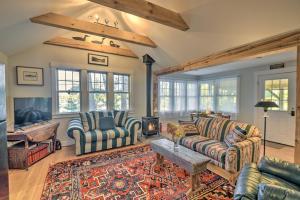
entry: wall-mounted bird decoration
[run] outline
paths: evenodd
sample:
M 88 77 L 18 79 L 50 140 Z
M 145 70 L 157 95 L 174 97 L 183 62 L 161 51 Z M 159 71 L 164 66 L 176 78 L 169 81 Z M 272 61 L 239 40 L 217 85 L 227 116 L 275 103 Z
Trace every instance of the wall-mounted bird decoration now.
M 110 42 L 110 46 L 118 48 L 120 48 L 120 45 L 113 43 L 115 42 L 111 40 Z
M 93 43 L 97 44 L 102 45 L 104 41 L 106 38 L 102 38 L 102 40 L 100 41 L 96 40 L 90 41 Z
M 84 37 L 71 37 L 75 40 L 84 41 L 86 41 L 87 37 L 91 37 L 88 35 L 84 35 Z

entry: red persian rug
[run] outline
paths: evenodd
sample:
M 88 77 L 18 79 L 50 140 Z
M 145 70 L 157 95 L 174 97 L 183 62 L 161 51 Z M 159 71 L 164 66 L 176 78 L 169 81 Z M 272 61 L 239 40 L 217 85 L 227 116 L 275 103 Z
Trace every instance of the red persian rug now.
M 163 165 L 152 167 L 156 157 L 149 145 L 122 150 L 122 149 L 108 153 L 100 153 L 94 156 L 58 163 L 50 167 L 45 183 L 42 195 L 41 200 L 66 200 L 70 199 L 75 200 L 79 199 L 86 200 L 154 200 L 184 199 L 225 200 L 232 199 L 234 188 L 223 178 L 207 170 L 202 173 L 199 177 L 201 181 L 201 186 L 197 192 L 188 196 L 186 194 L 190 187 L 190 180 L 189 175 L 181 168 L 172 163 L 167 160 L 164 161 Z

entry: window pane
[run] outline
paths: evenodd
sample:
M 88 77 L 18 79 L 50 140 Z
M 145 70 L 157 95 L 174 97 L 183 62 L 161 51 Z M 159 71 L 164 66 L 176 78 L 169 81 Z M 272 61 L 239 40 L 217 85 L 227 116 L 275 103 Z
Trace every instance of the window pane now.
M 162 111 L 166 111 L 164 112 L 168 111 L 171 111 L 171 100 L 170 102 L 171 98 L 169 97 L 161 97 L 160 100 L 159 110 Z
M 271 108 L 271 110 L 288 111 L 288 106 L 289 108 L 288 101 L 288 96 L 289 98 L 288 89 L 288 79 L 276 79 L 272 80 L 265 80 L 265 84 L 264 99 L 267 100 L 275 102 L 279 107 L 280 108 Z
M 237 112 L 236 107 L 236 97 L 230 96 L 223 96 L 222 98 L 222 96 L 218 98 L 218 111 L 233 113 L 236 113 Z
M 60 92 L 59 94 L 58 92 L 59 106 L 59 112 L 61 113 L 76 112 L 80 112 L 80 93 L 71 93 L 69 94 L 64 92 Z
M 197 109 L 197 97 L 188 97 L 187 104 L 187 110 L 190 111 L 196 111 Z
M 106 92 L 107 88 L 107 83 L 106 78 L 107 74 L 106 73 L 94 72 L 89 72 L 89 81 L 88 83 L 89 87 L 89 91 L 94 92 Z
M 114 96 L 114 108 L 118 110 L 128 110 L 129 108 L 129 94 L 127 93 L 115 93 Z
M 90 93 L 89 96 L 89 110 L 93 111 L 96 110 L 107 110 L 107 97 L 106 93 Z
M 200 97 L 199 102 L 200 106 L 200 110 L 205 111 L 211 111 L 215 110 L 214 105 L 214 91 L 215 87 L 214 85 L 214 81 L 204 81 L 200 83 Z
M 214 109 L 214 102 L 213 97 L 200 97 L 200 110 L 205 111 L 213 111 Z

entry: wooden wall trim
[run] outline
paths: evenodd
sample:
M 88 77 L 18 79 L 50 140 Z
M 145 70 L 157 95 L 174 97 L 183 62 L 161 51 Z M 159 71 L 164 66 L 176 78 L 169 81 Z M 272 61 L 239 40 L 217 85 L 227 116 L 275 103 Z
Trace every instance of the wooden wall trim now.
M 296 114 L 296 123 L 295 148 L 294 156 L 295 158 L 295 163 L 296 163 L 300 164 L 300 46 L 298 46 L 297 49 L 297 82 L 296 87 L 297 85 L 296 94 L 296 109 L 297 107 Z
M 54 13 L 49 13 L 31 18 L 31 22 L 45 25 L 64 29 L 72 31 L 75 31 L 88 34 L 110 38 L 132 43 L 146 46 L 155 48 L 157 46 L 149 37 L 135 33 L 121 30 L 116 28 L 100 24 L 97 24 L 86 21 L 76 19 L 72 17 L 62 15 Z
M 229 63 L 236 61 L 243 60 L 241 59 L 251 58 L 262 54 L 280 51 L 293 47 L 300 45 L 300 28 L 292 31 L 278 35 L 273 36 L 260 40 L 243 45 L 233 48 L 225 50 L 197 59 L 188 62 L 180 65 L 164 68 L 153 72 L 158 75 L 164 75 L 179 72 L 189 71 L 203 68 L 212 67 L 218 65 Z
M 189 27 L 179 13 L 173 11 L 144 0 L 89 0 L 89 1 L 105 6 L 121 11 L 152 21 L 168 26 L 184 31 L 188 30 L 190 28 Z

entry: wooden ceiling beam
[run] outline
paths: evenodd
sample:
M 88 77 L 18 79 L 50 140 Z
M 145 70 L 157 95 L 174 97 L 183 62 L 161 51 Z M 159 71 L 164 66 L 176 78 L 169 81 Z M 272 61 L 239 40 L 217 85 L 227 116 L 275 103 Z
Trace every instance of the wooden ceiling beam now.
M 50 26 L 78 32 L 99 36 L 115 39 L 123 41 L 137 44 L 155 48 L 157 46 L 151 39 L 146 36 L 138 34 L 131 32 L 125 31 L 112 27 L 100 24 L 93 23 L 86 21 L 80 20 L 70 17 L 53 13 L 48 13 L 46 14 L 31 18 L 31 22 Z
M 152 3 L 145 0 L 89 0 L 89 1 L 108 7 L 121 11 L 152 21 L 184 31 L 188 30 L 190 28 L 189 27 L 184 20 L 180 14 L 171 10 L 165 8 Z
M 133 52 L 129 49 L 118 48 L 105 45 L 101 45 L 88 42 L 84 41 L 80 41 L 62 37 L 58 37 L 54 38 L 43 43 L 45 44 L 59 46 L 77 49 L 86 50 L 95 52 L 99 52 L 104 53 L 111 54 L 128 57 L 134 58 L 138 58 L 138 56 Z
M 300 28 L 289 32 L 267 38 L 253 42 L 233 48 L 215 53 L 180 65 L 176 66 L 169 67 L 158 70 L 154 72 L 157 75 L 164 75 L 173 73 L 180 72 L 190 71 L 203 68 L 212 67 L 218 65 L 229 63 L 241 60 L 258 56 L 262 54 L 269 54 L 267 53 L 282 51 L 300 45 Z

